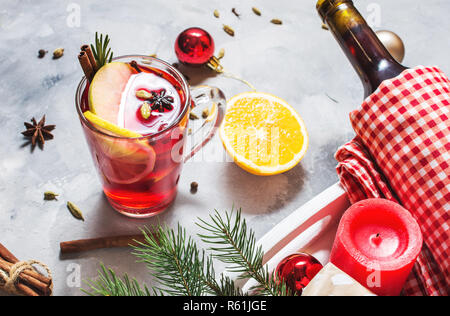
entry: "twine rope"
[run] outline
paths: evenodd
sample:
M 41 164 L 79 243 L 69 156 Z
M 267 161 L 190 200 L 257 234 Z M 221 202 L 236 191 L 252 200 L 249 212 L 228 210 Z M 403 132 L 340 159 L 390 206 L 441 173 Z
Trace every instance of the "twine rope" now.
M 0 269 L 0 288 L 10 293 L 15 294 L 20 294 L 16 287 L 17 282 L 21 273 L 26 270 L 31 270 L 40 273 L 32 266 L 35 265 L 39 266 L 46 271 L 48 278 L 52 279 L 52 275 L 50 270 L 48 266 L 41 262 L 36 260 L 30 260 L 28 261 L 22 261 L 15 264 L 11 267 L 9 275 L 4 271 Z M 50 292 L 52 293 L 54 287 L 50 286 Z

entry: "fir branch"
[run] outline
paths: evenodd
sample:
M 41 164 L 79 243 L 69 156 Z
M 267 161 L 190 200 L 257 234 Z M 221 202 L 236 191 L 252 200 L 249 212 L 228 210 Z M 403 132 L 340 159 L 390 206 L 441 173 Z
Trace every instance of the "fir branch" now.
M 177 233 L 171 229 L 159 226 L 156 230 L 156 234 L 151 233 L 149 230 L 143 230 L 145 237 L 145 243 L 141 243 L 137 246 L 133 247 L 135 251 L 134 253 L 141 261 L 145 263 L 151 272 L 151 275 L 155 277 L 163 287 L 157 287 L 158 290 L 169 295 L 188 296 L 200 296 L 204 293 L 203 270 L 205 262 L 205 256 L 204 252 L 200 252 L 196 244 L 191 237 L 187 237 L 185 229 L 178 225 Z
M 261 246 L 257 247 L 254 231 L 248 229 L 246 222 L 241 216 L 241 210 L 236 212 L 226 213 L 224 219 L 216 210 L 215 214 L 210 216 L 211 223 L 200 219 L 199 227 L 205 230 L 206 234 L 198 234 L 203 241 L 212 245 L 210 250 L 214 252 L 216 258 L 225 263 L 232 265 L 227 269 L 231 272 L 241 273 L 240 278 L 245 279 L 249 278 L 257 281 L 258 285 L 253 288 L 258 294 L 276 296 L 289 294 L 283 282 L 278 282 L 263 264 L 263 260 L 264 254 Z
M 152 276 L 159 282 L 160 286 L 152 289 L 154 295 L 164 295 L 199 296 L 204 295 L 227 296 L 242 296 L 247 294 L 237 287 L 232 279 L 222 274 L 217 280 L 213 262 L 214 257 L 225 263 L 230 264 L 229 271 L 242 273 L 240 278 L 251 278 L 257 281 L 258 285 L 251 289 L 257 294 L 274 296 L 291 294 L 283 282 L 279 282 L 263 263 L 263 252 L 261 247 L 256 247 L 256 240 L 254 232 L 248 228 L 245 220 L 241 216 L 241 211 L 226 213 L 224 218 L 217 212 L 210 217 L 211 223 L 200 219 L 198 226 L 205 230 L 206 234 L 198 234 L 202 240 L 212 245 L 213 254 L 207 255 L 204 250 L 200 251 L 194 240 L 186 235 L 186 231 L 179 224 L 177 231 L 164 227 L 159 226 L 152 231 L 144 228 L 145 241 L 134 247 L 134 255 L 147 265 Z M 88 281 L 91 290 L 84 292 L 90 295 L 125 296 L 147 296 L 151 293 L 146 286 L 141 287 L 136 280 L 130 280 L 126 274 L 121 280 L 112 270 L 106 268 L 102 265 L 98 282 Z
M 111 52 L 111 48 L 108 48 L 110 42 L 110 38 L 107 34 L 104 39 L 102 34 L 101 33 L 99 38 L 97 31 L 95 37 L 95 46 L 91 44 L 91 49 L 96 60 L 97 66 L 99 70 L 102 67 L 107 63 L 111 62 L 113 57 L 113 53 Z
M 221 274 L 219 282 L 216 279 L 212 256 L 209 256 L 206 262 L 206 270 L 204 276 L 205 289 L 207 294 L 218 296 L 226 296 L 230 297 L 245 296 L 241 289 L 236 286 L 234 281 L 227 276 Z
M 127 274 L 125 274 L 122 279 L 118 277 L 114 271 L 106 268 L 102 263 L 99 272 L 99 277 L 97 281 L 89 280 L 85 282 L 90 289 L 90 290 L 82 289 L 82 292 L 91 296 L 151 296 L 149 289 L 145 285 L 141 286 L 135 279 L 130 280 Z M 155 295 L 157 293 L 154 291 Z

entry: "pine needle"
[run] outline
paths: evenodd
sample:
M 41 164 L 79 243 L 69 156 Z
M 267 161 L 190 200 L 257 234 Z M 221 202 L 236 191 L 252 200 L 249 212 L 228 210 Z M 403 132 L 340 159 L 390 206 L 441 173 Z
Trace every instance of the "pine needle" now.
M 124 275 L 122 279 L 118 277 L 113 270 L 106 268 L 102 263 L 99 272 L 98 270 L 99 275 L 98 280 L 94 281 L 89 280 L 85 282 L 90 289 L 91 290 L 86 290 L 82 289 L 83 292 L 91 296 L 151 296 L 149 289 L 145 285 L 141 287 L 135 279 L 131 280 L 129 279 L 128 275 Z
M 105 65 L 106 63 L 110 63 L 112 61 L 113 55 L 111 48 L 108 48 L 110 42 L 110 38 L 107 34 L 104 39 L 102 34 L 101 33 L 99 38 L 98 33 L 99 32 L 96 32 L 95 37 L 95 46 L 91 44 L 91 49 L 96 60 L 97 65 L 98 69 L 99 69 Z
M 162 286 L 157 288 L 168 295 L 185 296 L 198 296 L 202 295 L 204 287 L 203 280 L 203 271 L 205 256 L 204 252 L 199 251 L 197 246 L 191 237 L 187 237 L 185 229 L 178 225 L 177 232 L 169 228 L 160 226 L 156 228 L 156 236 L 147 230 L 143 231 L 145 235 L 145 243 L 141 243 L 134 248 L 134 254 L 143 262 L 147 265 L 152 274 Z
M 263 263 L 264 254 L 261 247 L 256 247 L 256 240 L 254 232 L 248 227 L 239 210 L 222 216 L 216 211 L 207 221 L 200 219 L 197 225 L 204 230 L 204 234 L 198 235 L 203 241 L 211 245 L 210 254 L 199 248 L 194 240 L 186 234 L 186 230 L 179 225 L 176 230 L 159 225 L 152 230 L 142 229 L 146 240 L 133 247 L 135 256 L 148 267 L 150 275 L 154 277 L 159 284 L 150 291 L 145 285 L 141 286 L 135 279 L 131 280 L 126 275 L 119 279 L 113 271 L 102 266 L 97 281 L 90 281 L 86 282 L 91 289 L 82 291 L 90 295 L 117 296 L 141 296 L 160 295 L 193 296 L 213 295 L 218 296 L 243 296 L 249 294 L 242 292 L 232 279 L 222 274 L 217 278 L 214 268 L 214 258 L 229 265 L 228 270 L 232 272 L 239 272 L 241 279 L 254 279 L 259 284 L 251 289 L 252 294 L 277 296 L 282 295 L 291 295 L 284 282 L 279 282 Z
M 226 269 L 231 272 L 241 273 L 239 279 L 255 279 L 259 284 L 250 289 L 260 295 L 268 295 L 272 296 L 285 295 L 289 294 L 284 283 L 276 280 L 273 273 L 269 273 L 267 266 L 263 266 L 263 260 L 264 254 L 261 246 L 257 247 L 257 243 L 254 231 L 248 228 L 245 220 L 241 216 L 241 210 L 236 212 L 232 211 L 223 217 L 215 210 L 215 214 L 210 216 L 210 223 L 200 219 L 199 227 L 205 230 L 206 234 L 199 234 L 199 237 L 205 242 L 211 245 L 210 250 L 215 254 L 214 256 L 222 262 L 231 265 Z

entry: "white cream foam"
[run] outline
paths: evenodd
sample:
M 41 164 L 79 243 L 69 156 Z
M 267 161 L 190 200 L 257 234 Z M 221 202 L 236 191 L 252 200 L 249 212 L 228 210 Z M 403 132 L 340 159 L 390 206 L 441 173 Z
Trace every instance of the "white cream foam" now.
M 122 94 L 121 99 L 118 116 L 118 126 L 129 129 L 144 135 L 156 133 L 163 127 L 162 125 L 172 122 L 178 117 L 180 106 L 180 98 L 175 88 L 165 79 L 151 73 L 142 72 L 131 76 Z M 142 105 L 143 101 L 136 97 L 136 91 L 144 89 L 151 91 L 166 90 L 166 95 L 174 98 L 174 110 L 161 113 L 157 111 L 152 111 L 152 116 L 157 116 L 161 119 L 152 120 L 152 123 L 147 125 L 142 124 L 136 117 L 136 113 Z

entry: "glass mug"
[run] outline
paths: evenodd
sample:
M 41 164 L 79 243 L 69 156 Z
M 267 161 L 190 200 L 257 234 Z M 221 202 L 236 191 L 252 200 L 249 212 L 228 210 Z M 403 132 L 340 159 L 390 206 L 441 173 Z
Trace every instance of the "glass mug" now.
M 103 190 L 112 207 L 120 213 L 133 218 L 145 218 L 154 216 L 165 210 L 176 197 L 178 183 L 183 164 L 204 146 L 211 139 L 222 120 L 226 102 L 223 92 L 217 88 L 204 86 L 191 89 L 183 75 L 175 68 L 169 64 L 156 58 L 138 55 L 117 57 L 114 61 L 129 63 L 135 60 L 140 67 L 146 68 L 168 80 L 178 92 L 181 102 L 180 114 L 164 129 L 155 134 L 138 138 L 131 138 L 113 135 L 89 122 L 83 114 L 89 108 L 88 97 L 89 85 L 85 77 L 80 82 L 77 89 L 75 102 L 80 121 L 95 165 L 103 185 Z M 210 110 L 209 116 L 197 130 L 192 131 L 192 136 L 201 133 L 202 137 L 193 145 L 189 152 L 185 153 L 190 111 L 193 107 Z

